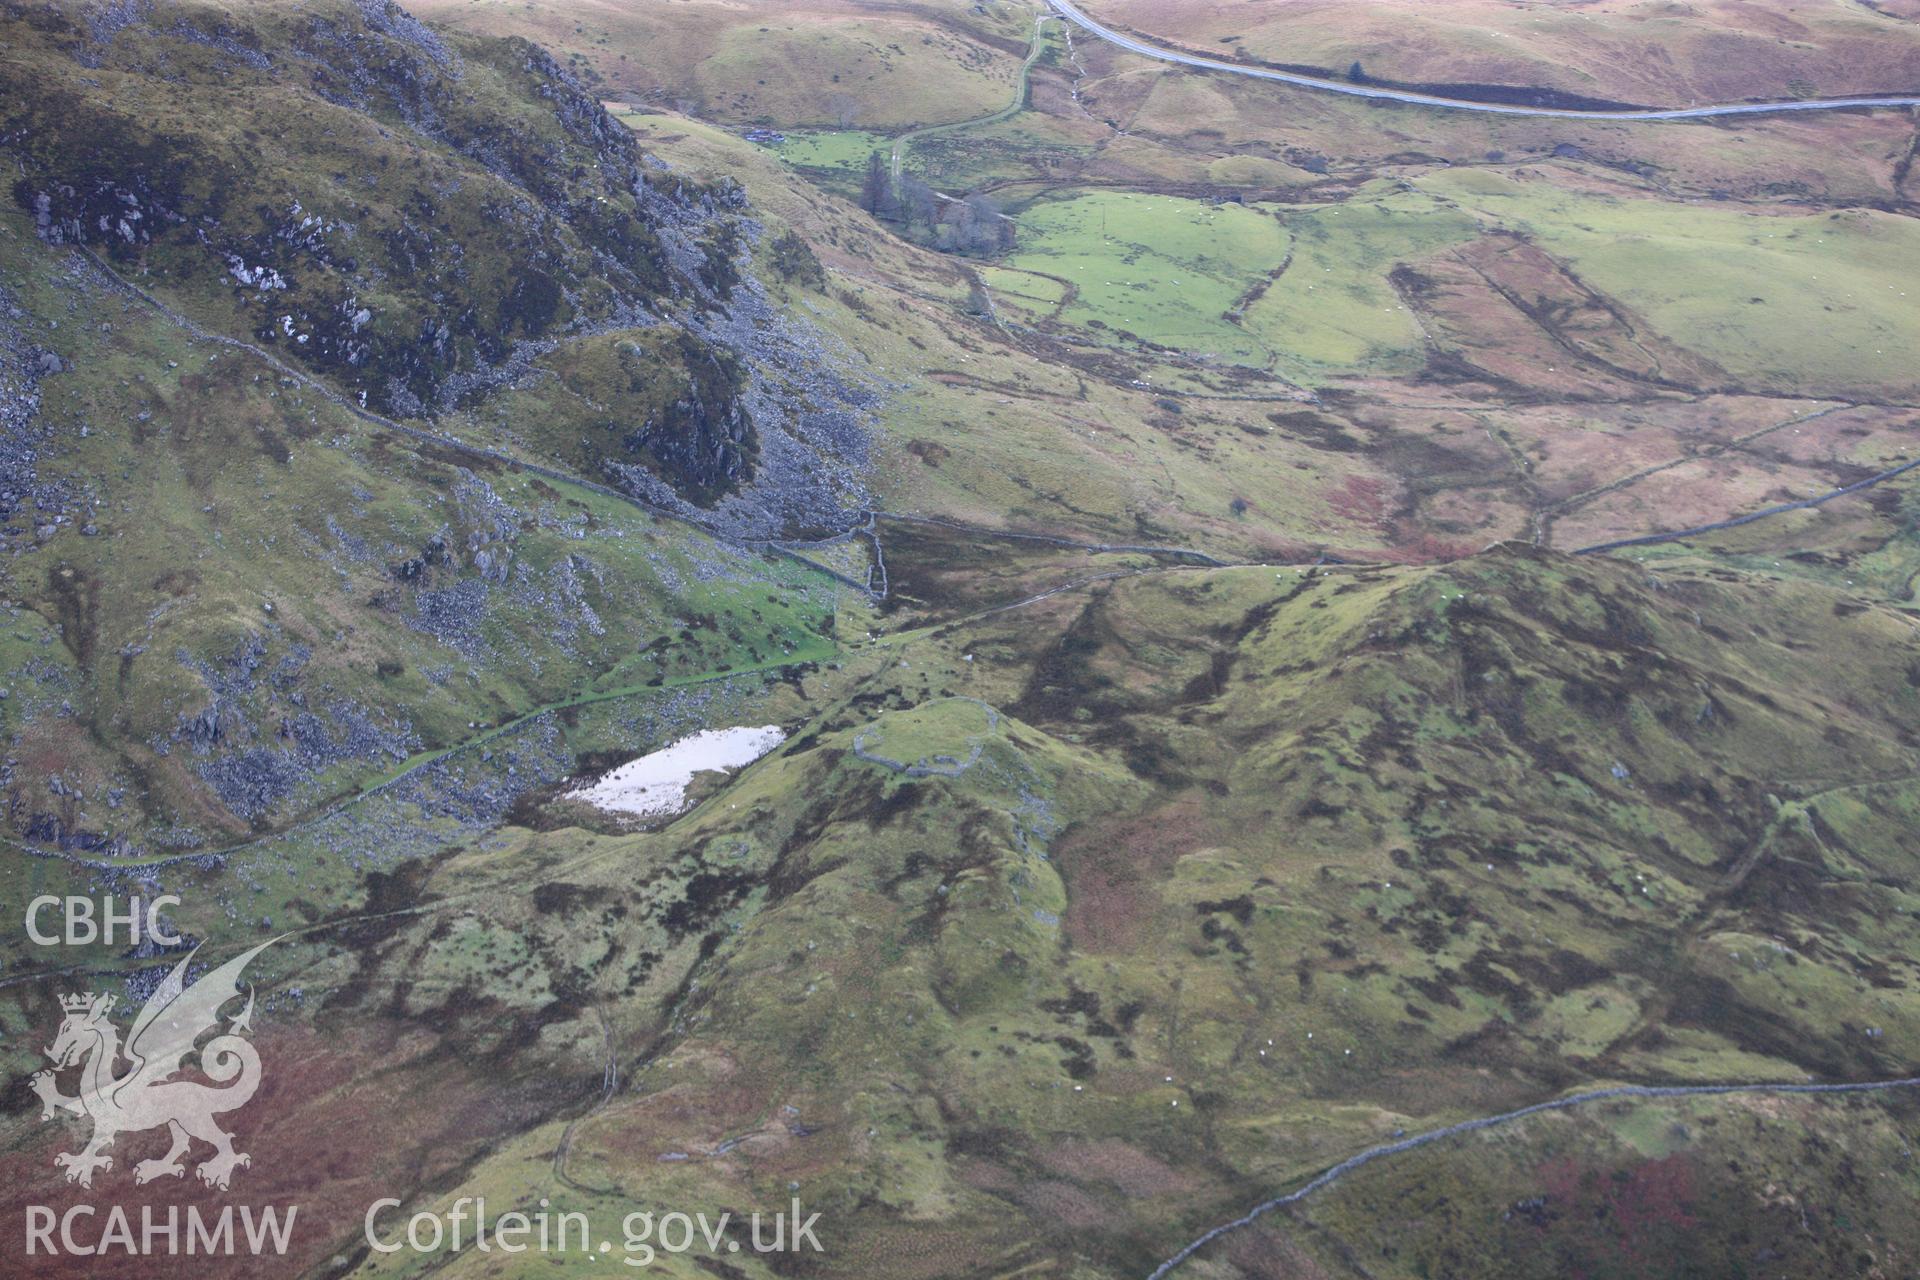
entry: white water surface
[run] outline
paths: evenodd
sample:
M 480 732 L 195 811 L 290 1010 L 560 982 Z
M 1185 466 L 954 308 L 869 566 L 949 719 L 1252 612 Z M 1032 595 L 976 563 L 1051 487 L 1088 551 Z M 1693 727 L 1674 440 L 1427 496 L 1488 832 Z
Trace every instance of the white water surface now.
M 566 793 L 566 798 L 583 800 L 605 810 L 643 816 L 655 816 L 677 812 L 686 806 L 686 790 L 697 773 L 705 771 L 731 771 L 745 766 L 777 747 L 787 735 L 776 725 L 745 726 L 699 731 L 661 749 L 617 767 L 592 784 Z

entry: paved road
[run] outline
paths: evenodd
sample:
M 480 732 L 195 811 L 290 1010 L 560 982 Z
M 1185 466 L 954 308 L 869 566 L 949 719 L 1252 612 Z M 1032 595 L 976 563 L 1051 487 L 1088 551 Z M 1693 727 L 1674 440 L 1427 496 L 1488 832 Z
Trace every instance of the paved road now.
M 1920 95 L 1762 102 L 1656 109 L 1571 109 L 1479 102 L 1311 76 L 1189 54 L 1123 34 L 1100 24 L 1068 0 L 1047 0 L 1065 18 L 1106 41 L 1145 57 L 1203 69 L 1225 72 L 1356 97 L 1444 109 L 1513 116 L 1634 121 L 1664 121 L 1869 107 L 1920 107 Z
M 1851 484 L 1811 498 L 1768 507 L 1748 514 L 1720 521 L 1673 531 L 1626 538 L 1579 548 L 1572 553 L 1576 555 L 1596 554 L 1626 547 L 1650 545 L 1682 540 L 1710 533 L 1734 528 L 1790 512 L 1815 508 L 1835 499 L 1856 493 L 1920 468 L 1920 459 L 1916 459 Z
M 1920 1076 L 1889 1080 L 1833 1084 L 1751 1083 L 1687 1086 L 1617 1086 L 1580 1093 L 1498 1114 L 1460 1123 L 1368 1149 L 1327 1170 L 1294 1192 L 1264 1201 L 1245 1214 L 1208 1230 L 1154 1269 L 1146 1280 L 1162 1280 L 1198 1251 L 1219 1237 L 1247 1226 L 1273 1210 L 1299 1202 L 1363 1165 L 1454 1136 L 1497 1126 L 1536 1114 L 1569 1109 L 1600 1101 L 1627 1098 L 1658 1099 L 1754 1093 L 1771 1094 L 1848 1094 L 1877 1092 L 1920 1087 Z

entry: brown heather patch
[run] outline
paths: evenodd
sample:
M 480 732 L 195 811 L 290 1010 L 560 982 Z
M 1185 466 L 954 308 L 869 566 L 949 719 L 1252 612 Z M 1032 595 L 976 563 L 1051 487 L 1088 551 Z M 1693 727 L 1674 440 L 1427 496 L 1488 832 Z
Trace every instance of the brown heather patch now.
M 700 1158 L 730 1139 L 743 1138 L 741 1145 L 760 1157 L 795 1141 L 779 1112 L 779 1102 L 760 1089 L 735 1085 L 716 1086 L 689 1080 L 613 1106 L 581 1123 L 575 1135 L 576 1153 L 589 1159 L 602 1158 L 620 1166 L 648 1164 L 673 1151 Z
M 109 1205 L 122 1205 L 138 1239 L 142 1206 L 152 1206 L 163 1222 L 168 1205 L 179 1208 L 183 1232 L 188 1205 L 210 1222 L 224 1205 L 299 1207 L 287 1255 L 273 1264 L 277 1274 L 298 1274 L 332 1256 L 344 1241 L 359 1239 L 363 1214 L 372 1199 L 404 1196 L 453 1172 L 529 1120 L 524 1092 L 485 1078 L 423 1036 L 396 1037 L 352 1028 L 263 1030 L 253 1038 L 263 1063 L 261 1088 L 246 1106 L 221 1118 L 239 1150 L 252 1156 L 253 1164 L 236 1170 L 230 1190 L 222 1194 L 199 1183 L 192 1169 L 210 1150 L 197 1142 L 188 1156 L 186 1175 L 135 1186 L 134 1164 L 165 1154 L 168 1136 L 160 1129 L 126 1135 L 113 1147 L 114 1167 L 97 1174 L 92 1189 L 66 1184 L 53 1154 L 79 1148 L 79 1130 L 63 1124 L 27 1131 L 31 1142 L 0 1155 L 0 1215 L 19 1225 L 29 1204 L 46 1205 L 59 1215 L 75 1204 L 95 1204 L 98 1214 L 77 1227 L 81 1238 L 98 1237 Z M 10 1252 L 22 1268 L 7 1274 L 65 1280 L 82 1273 L 94 1280 L 242 1280 L 267 1273 L 252 1257 L 89 1257 L 81 1272 L 72 1257 L 26 1257 Z M 236 1242 L 245 1239 L 236 1207 Z
M 1194 1186 L 1193 1179 L 1153 1156 L 1119 1139 L 1108 1138 L 1094 1141 L 1072 1140 L 1050 1149 L 1041 1162 L 1053 1172 L 1078 1181 L 1106 1183 L 1132 1198 L 1186 1192 Z
M 1114 1231 L 1124 1226 L 1124 1218 L 1103 1205 L 1091 1195 L 1069 1182 L 1049 1180 L 1027 1184 L 1019 1193 L 1019 1202 L 1036 1216 L 1074 1230 Z
M 1333 1274 L 1308 1254 L 1281 1228 L 1269 1220 L 1257 1224 L 1250 1230 L 1234 1234 L 1216 1252 L 1229 1259 L 1235 1268 L 1235 1274 L 1245 1280 L 1325 1280 Z
M 1354 1101 L 1372 1103 L 1387 1113 L 1416 1117 L 1452 1112 L 1491 1114 L 1530 1104 L 1541 1097 L 1546 1088 L 1474 1065 L 1464 1070 L 1456 1068 L 1415 1067 L 1386 1073 L 1346 1092 Z
M 1036 1242 L 1019 1217 L 1002 1211 L 986 1219 L 963 1220 L 951 1225 L 921 1221 L 844 1217 L 840 1226 L 823 1217 L 819 1234 L 825 1253 L 785 1255 L 791 1276 L 884 1278 L 888 1280 L 944 1280 L 949 1277 L 994 1276 L 1020 1272 L 1018 1264 L 1008 1265 L 1009 1257 L 1024 1257 Z M 1050 1274 L 1039 1269 L 1028 1274 Z
M 1074 946 L 1096 952 L 1126 952 L 1140 944 L 1158 906 L 1158 885 L 1181 857 L 1215 843 L 1204 797 L 1189 795 L 1136 817 L 1095 823 L 1070 833 L 1060 844 L 1056 859 L 1067 885 L 1068 904 L 1064 925 Z
M 998 1194 L 1009 1194 L 1017 1190 L 1020 1184 L 1018 1176 L 1005 1166 L 991 1161 L 975 1158 L 964 1158 L 955 1162 L 956 1175 L 963 1183 L 976 1189 Z

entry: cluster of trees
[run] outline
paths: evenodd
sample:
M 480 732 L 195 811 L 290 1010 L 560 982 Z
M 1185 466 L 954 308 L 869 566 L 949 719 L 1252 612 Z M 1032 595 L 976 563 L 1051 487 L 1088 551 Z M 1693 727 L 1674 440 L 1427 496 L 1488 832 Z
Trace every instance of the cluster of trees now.
M 991 256 L 1013 248 L 1014 226 L 991 198 L 978 193 L 959 199 L 944 197 L 913 173 L 903 173 L 896 182 L 886 157 L 879 151 L 871 153 L 862 186 L 861 205 L 876 218 L 896 224 L 906 238 L 942 251 L 972 256 Z
M 817 289 L 824 289 L 826 285 L 824 269 L 809 244 L 790 228 L 771 243 L 771 260 L 774 270 L 785 280 Z

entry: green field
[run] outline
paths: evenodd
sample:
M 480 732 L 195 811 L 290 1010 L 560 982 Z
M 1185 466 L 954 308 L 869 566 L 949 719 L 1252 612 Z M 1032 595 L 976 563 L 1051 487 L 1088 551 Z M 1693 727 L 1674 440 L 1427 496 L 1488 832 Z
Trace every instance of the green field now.
M 1043 273 L 1070 281 L 1076 293 L 1062 317 L 1071 323 L 1238 363 L 1265 364 L 1271 357 L 1269 349 L 1226 317 L 1245 291 L 1284 261 L 1290 239 L 1270 210 L 1184 198 L 1120 192 L 1087 192 L 1041 201 L 1018 215 L 1019 247 L 1006 261 L 1007 267 Z
M 1004 265 L 1069 281 L 1075 294 L 1059 318 L 1088 330 L 1174 347 L 1199 356 L 1262 367 L 1306 383 L 1331 374 L 1405 372 L 1419 365 L 1420 330 L 1386 281 L 1393 264 L 1474 238 L 1476 221 L 1443 201 L 1380 184 L 1349 203 L 1313 207 L 1249 206 L 1129 192 L 1080 192 L 1038 202 L 1019 215 L 1020 246 Z M 1029 279 L 1003 279 L 1019 301 L 1054 299 Z
M 1902 273 L 1920 252 L 1920 231 L 1911 220 L 1871 211 L 1794 215 L 1725 209 L 1646 198 L 1607 197 L 1463 168 L 1438 171 L 1409 183 L 1377 181 L 1338 203 L 1309 206 L 1245 206 L 1123 191 L 1075 191 L 1039 200 L 1019 214 L 1020 243 L 1004 267 L 1072 283 L 1074 294 L 1057 318 L 1104 336 L 1173 346 L 1195 355 L 1265 367 L 1303 384 L 1349 374 L 1405 375 L 1420 368 L 1425 346 L 1418 320 L 1388 281 L 1394 266 L 1419 262 L 1496 231 L 1522 234 L 1569 266 L 1586 284 L 1637 311 L 1661 336 L 1710 358 L 1754 388 L 1913 386 L 1911 353 L 1920 346 L 1920 285 Z M 1032 315 L 1045 315 L 1058 300 L 1057 287 L 1002 273 L 995 281 Z
M 815 131 L 789 132 L 775 150 L 783 160 L 836 190 L 843 184 L 856 188 L 873 152 L 879 152 L 884 156 L 892 144 L 886 135 L 860 130 L 821 130 Z
M 1341 373 L 1401 374 L 1418 368 L 1423 350 L 1418 326 L 1387 280 L 1394 265 L 1471 240 L 1477 232 L 1473 219 L 1433 199 L 1384 182 L 1370 185 L 1342 204 L 1288 210 L 1283 219 L 1293 236 L 1294 252 L 1290 269 L 1248 311 L 1247 324 L 1278 352 L 1278 371 L 1305 382 Z
M 1587 283 L 1640 311 L 1661 333 L 1760 385 L 1784 388 L 1832 385 L 1914 387 L 1913 352 L 1920 347 L 1920 286 L 1911 267 L 1920 257 L 1920 225 L 1910 218 L 1866 209 L 1816 213 L 1757 211 L 1643 198 L 1609 198 L 1572 192 L 1543 181 L 1519 182 L 1483 171 L 1459 170 L 1427 174 L 1414 185 L 1492 224 L 1523 230 L 1549 251 L 1571 263 Z

